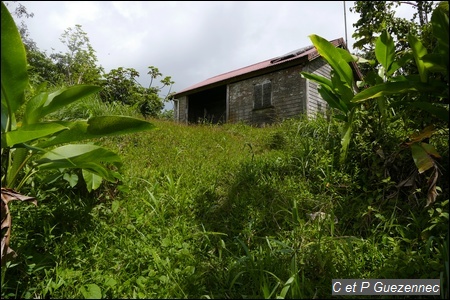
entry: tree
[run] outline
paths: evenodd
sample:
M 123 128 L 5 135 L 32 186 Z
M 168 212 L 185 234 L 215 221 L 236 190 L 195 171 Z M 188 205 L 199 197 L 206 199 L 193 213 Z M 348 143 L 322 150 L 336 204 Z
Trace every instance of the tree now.
M 396 48 L 398 51 L 407 47 L 407 43 L 406 38 L 407 34 L 414 34 L 422 38 L 422 33 L 426 32 L 433 7 L 433 1 L 355 1 L 355 5 L 349 10 L 360 14 L 359 20 L 353 24 L 355 31 L 352 36 L 357 39 L 353 47 L 359 50 L 364 50 L 373 52 L 375 40 L 386 27 L 389 33 L 397 43 Z M 403 18 L 395 17 L 395 9 L 402 5 L 411 5 L 416 11 L 410 21 Z
M 174 83 L 169 75 L 159 81 L 164 85 L 160 87 L 156 86 L 152 86 L 153 80 L 163 75 L 159 70 L 159 69 L 153 66 L 149 66 L 149 71 L 147 74 L 151 75 L 149 86 L 148 88 L 144 88 L 137 80 L 139 76 L 139 72 L 132 68 L 125 68 L 121 67 L 112 70 L 106 74 L 102 84 L 103 89 L 100 94 L 102 100 L 106 102 L 112 102 L 116 101 L 125 105 L 136 106 L 144 117 L 150 116 L 155 117 L 160 113 L 164 106 L 164 101 L 167 101 L 171 95 L 169 91 L 163 100 L 159 95 L 159 94 L 163 88 L 167 86 L 171 87 Z
M 59 86 L 63 85 L 65 78 L 64 74 L 60 72 L 59 68 L 54 62 L 46 53 L 41 51 L 37 48 L 33 49 L 26 47 L 26 52 L 28 64 L 28 69 L 30 78 L 30 82 L 32 86 L 38 86 L 45 82 L 53 86 Z
M 148 74 L 152 77 L 151 78 L 148 89 L 153 89 L 154 92 L 157 93 L 161 92 L 164 87 L 168 86 L 169 90 L 164 98 L 163 102 L 164 101 L 170 100 L 171 95 L 172 97 L 171 88 L 172 86 L 175 82 L 171 80 L 171 76 L 167 76 L 165 77 L 161 80 L 159 81 L 164 85 L 160 87 L 156 86 L 152 88 L 153 80 L 162 75 L 163 74 L 159 72 L 159 69 L 153 66 L 149 66 L 148 68 L 150 69 L 147 74 Z
M 138 71 L 132 68 L 127 68 L 119 67 L 118 69 L 113 69 L 108 73 L 104 75 L 104 79 L 102 81 L 102 90 L 100 94 L 102 101 L 111 103 L 112 102 L 118 102 L 122 104 L 128 105 L 132 105 L 136 103 L 140 99 L 136 99 L 137 90 L 139 85 L 136 79 L 139 75 Z
M 19 32 L 25 47 L 33 50 L 37 49 L 36 43 L 31 39 L 28 28 L 24 21 L 22 19 L 20 23 L 20 24 L 17 25 L 19 30 Z M 28 19 L 28 18 L 32 18 L 34 17 L 34 13 L 29 13 L 27 9 L 23 4 L 19 3 L 18 3 L 14 10 L 13 14 L 16 18 L 20 19 L 24 17 Z M 13 3 L 17 3 L 17 1 L 12 1 Z M 8 2 L 6 5 L 9 6 Z
M 360 17 L 357 22 L 353 24 L 355 30 L 352 36 L 357 40 L 352 47 L 357 50 L 356 54 L 368 60 L 374 60 L 375 41 L 386 28 L 389 34 L 393 39 L 396 53 L 403 53 L 408 50 L 407 34 L 412 34 L 417 36 L 423 41 L 426 48 L 431 51 L 433 47 L 430 31 L 429 20 L 433 6 L 433 1 L 354 1 L 355 5 L 349 9 L 352 12 L 360 13 Z M 402 5 L 411 5 L 416 11 L 410 20 L 400 18 L 395 16 L 395 9 Z M 412 64 L 408 64 L 398 71 L 407 74 L 410 72 L 416 72 Z M 361 70 L 364 75 L 374 70 L 374 66 L 366 65 L 362 65 Z
M 171 100 L 172 95 L 171 90 L 172 86 L 175 82 L 171 80 L 171 76 L 167 76 L 159 81 L 163 84 L 160 88 L 159 86 L 152 87 L 153 79 L 163 75 L 159 71 L 159 69 L 153 66 L 148 66 L 149 70 L 147 74 L 150 74 L 151 78 L 145 99 L 141 102 L 140 107 L 141 114 L 145 117 L 148 116 L 156 116 L 155 112 L 159 113 L 163 107 L 163 102 Z M 161 100 L 159 94 L 162 90 L 166 86 L 170 87 L 165 97 Z
M 60 41 L 68 47 L 68 53 L 56 53 L 49 55 L 55 62 L 61 73 L 65 74 L 65 82 L 67 85 L 82 84 L 98 84 L 103 69 L 96 65 L 98 61 L 93 48 L 90 43 L 87 33 L 84 32 L 81 25 L 77 24 L 74 28 L 68 27 L 61 36 Z

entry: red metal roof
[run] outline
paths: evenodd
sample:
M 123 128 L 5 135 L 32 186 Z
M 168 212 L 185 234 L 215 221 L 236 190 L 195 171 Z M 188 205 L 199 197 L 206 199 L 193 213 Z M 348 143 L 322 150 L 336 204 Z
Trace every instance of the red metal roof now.
M 184 94 L 191 91 L 204 87 L 240 76 L 246 74 L 261 70 L 278 65 L 281 65 L 291 61 L 298 60 L 300 61 L 305 58 L 310 61 L 318 57 L 319 55 L 317 51 L 313 45 L 312 45 L 288 53 L 284 55 L 266 60 L 255 64 L 215 76 L 198 83 L 176 93 L 175 98 L 180 94 Z M 341 38 L 333 40 L 329 42 L 336 46 L 342 45 L 346 48 L 345 41 Z

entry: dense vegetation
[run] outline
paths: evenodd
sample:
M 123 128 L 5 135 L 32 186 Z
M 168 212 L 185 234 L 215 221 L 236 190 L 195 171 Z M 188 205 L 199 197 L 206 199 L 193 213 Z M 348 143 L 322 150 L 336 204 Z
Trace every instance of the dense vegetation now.
M 407 37 L 413 51 L 404 52 L 407 47 L 394 55 L 390 33 L 380 28 L 380 39 L 375 40 L 374 54 L 366 70 L 367 78 L 360 90 L 353 90 L 342 65 L 352 58 L 329 47 L 319 37 L 312 35 L 312 41 L 325 57 L 331 53 L 330 62 L 334 69 L 333 79 L 329 82 L 317 77 L 309 78 L 321 82 L 321 94 L 334 109 L 328 119 L 320 116 L 310 119 L 299 117 L 262 128 L 255 128 L 245 124 L 186 125 L 146 115 L 156 129 L 126 135 L 94 137 L 89 142 L 119 155 L 123 162 L 113 180 L 105 181 L 94 189 L 81 180 L 83 173 L 78 169 L 62 169 L 56 174 L 44 169 L 32 173 L 20 186 L 20 194 L 36 197 L 38 205 L 34 206 L 19 201 L 9 202 L 13 223 L 10 244 L 19 256 L 2 266 L 2 298 L 330 298 L 332 278 L 441 278 L 441 298 L 448 298 L 448 204 L 449 200 L 448 105 L 448 3 L 433 19 L 433 24 L 447 23 L 447 35 L 437 36 L 440 29 L 433 30 L 436 39 L 429 48 L 413 34 Z M 46 116 L 46 120 L 82 120 L 108 115 L 122 115 L 144 120 L 143 113 L 125 101 L 104 101 L 101 94 L 93 93 Z M 152 78 L 160 73 L 156 68 L 150 67 Z M 2 188 L 4 146 L 2 139 Z M 118 68 L 123 73 L 133 70 Z M 413 57 L 419 50 L 421 57 Z
M 332 278 L 440 278 L 448 253 L 443 245 L 448 223 L 448 184 L 443 180 L 439 184 L 442 190 L 434 206 L 424 209 L 426 192 L 419 189 L 407 198 L 397 196 L 406 192 L 388 178 L 373 185 L 364 182 L 383 170 L 379 167 L 368 168 L 357 161 L 345 171 L 334 166 L 333 157 L 339 155 L 339 136 L 337 126 L 322 119 L 311 121 L 299 119 L 265 128 L 254 128 L 243 124 L 186 126 L 154 119 L 157 130 L 125 137 L 105 138 L 97 143 L 117 151 L 124 158 L 123 181 L 118 185 L 109 185 L 89 196 L 81 185 L 71 189 L 68 180 L 40 187 L 38 179 L 28 193 L 39 198 L 39 207 L 13 202 L 14 221 L 12 245 L 20 257 L 3 270 L 2 297 L 40 297 L 63 298 L 98 297 L 113 298 L 273 298 L 280 296 L 295 298 L 330 297 Z M 448 170 L 448 135 L 443 133 L 432 138 L 443 154 L 443 170 Z M 352 157 L 362 158 L 373 154 L 368 142 L 357 142 L 352 148 Z M 312 220 L 308 215 L 319 211 L 330 214 L 330 218 Z

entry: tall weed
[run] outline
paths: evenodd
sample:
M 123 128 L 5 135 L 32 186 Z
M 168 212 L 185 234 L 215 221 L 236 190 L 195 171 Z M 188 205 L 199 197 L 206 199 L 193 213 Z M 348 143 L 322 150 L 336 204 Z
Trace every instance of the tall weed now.
M 390 180 L 367 186 L 363 175 L 371 176 L 363 164 L 357 163 L 341 168 L 336 163 L 339 156 L 339 135 L 332 122 L 298 118 L 263 128 L 255 128 L 244 124 L 200 125 L 188 126 L 158 119 L 151 120 L 158 129 L 126 136 L 102 138 L 96 142 L 120 153 L 125 163 L 121 182 L 96 194 L 89 194 L 77 187 L 48 185 L 41 190 L 37 182 L 35 188 L 45 200 L 31 214 L 29 207 L 14 203 L 12 209 L 16 210 L 14 247 L 20 254 L 18 260 L 2 270 L 2 298 L 94 298 L 330 298 L 332 278 L 445 278 L 446 248 L 445 235 L 448 231 L 448 201 L 438 201 L 436 206 L 425 210 L 403 203 L 400 197 L 385 198 L 394 188 Z M 356 143 L 349 150 L 356 158 L 359 152 Z M 442 186 L 442 197 L 448 197 L 448 187 Z M 359 151 L 373 151 L 362 146 Z M 312 215 L 325 216 L 313 219 Z

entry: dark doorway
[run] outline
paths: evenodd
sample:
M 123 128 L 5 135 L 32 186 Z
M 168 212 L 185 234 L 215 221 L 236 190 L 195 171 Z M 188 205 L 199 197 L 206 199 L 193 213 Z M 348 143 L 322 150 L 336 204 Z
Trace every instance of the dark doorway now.
M 210 89 L 193 94 L 189 96 L 188 105 L 188 123 L 202 123 L 204 122 L 217 124 L 218 123 L 226 123 L 226 86 L 221 86 L 214 88 Z

